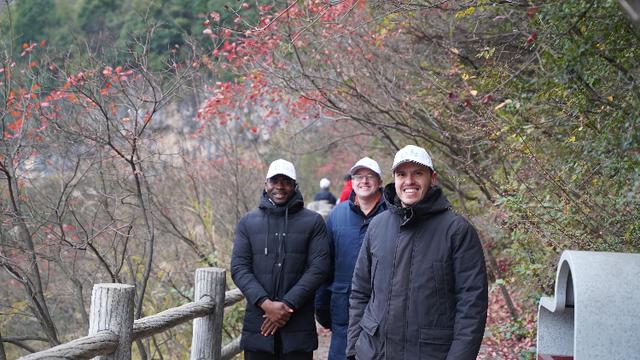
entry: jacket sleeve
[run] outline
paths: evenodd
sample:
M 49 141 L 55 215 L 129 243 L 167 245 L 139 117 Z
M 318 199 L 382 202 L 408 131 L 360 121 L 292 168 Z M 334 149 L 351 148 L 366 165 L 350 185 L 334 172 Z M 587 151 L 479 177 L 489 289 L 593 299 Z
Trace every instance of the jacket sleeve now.
M 459 359 L 476 359 L 483 337 L 487 314 L 488 298 L 488 287 L 484 256 L 480 240 L 477 233 L 470 223 L 461 218 L 457 230 L 453 236 L 453 269 L 455 280 L 456 311 L 454 329 L 454 338 L 447 357 L 448 360 Z
M 293 307 L 294 310 L 301 308 L 308 299 L 312 300 L 316 291 L 324 281 L 329 271 L 329 253 L 326 227 L 324 221 L 318 213 L 312 234 L 308 247 L 307 265 L 305 271 L 295 285 L 291 287 L 281 300 Z
M 231 274 L 234 282 L 245 296 L 248 302 L 257 306 L 261 300 L 269 296 L 262 286 L 256 278 L 253 272 L 253 254 L 250 240 L 246 230 L 245 218 L 241 219 L 236 228 L 231 263 Z
M 332 218 L 330 214 L 326 222 L 330 264 L 329 273 L 325 281 L 316 292 L 315 301 L 316 321 L 325 328 L 331 328 L 331 316 L 330 309 L 331 295 L 330 286 L 333 281 L 333 277 L 335 265 L 335 252 L 332 233 Z
M 355 344 L 359 337 L 362 330 L 360 326 L 360 322 L 363 316 L 366 307 L 370 299 L 372 290 L 371 285 L 371 265 L 370 238 L 371 224 L 364 237 L 355 266 L 354 274 L 352 280 L 352 285 L 349 301 L 349 318 L 346 353 L 347 357 L 355 355 Z

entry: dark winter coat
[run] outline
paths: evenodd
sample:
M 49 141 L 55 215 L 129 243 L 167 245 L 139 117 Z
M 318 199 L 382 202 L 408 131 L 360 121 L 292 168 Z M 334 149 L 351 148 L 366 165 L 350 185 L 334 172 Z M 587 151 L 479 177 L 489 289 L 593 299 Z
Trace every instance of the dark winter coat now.
M 335 196 L 328 190 L 324 189 L 319 192 L 315 194 L 313 200 L 315 201 L 319 201 L 326 200 L 329 204 L 334 205 L 335 205 L 337 200 Z
M 316 299 L 316 315 L 319 323 L 326 327 L 330 327 L 332 331 L 331 344 L 328 359 L 333 360 L 346 359 L 346 342 L 349 313 L 349 297 L 351 286 L 351 282 L 358 254 L 365 234 L 371 220 L 377 215 L 383 212 L 387 207 L 383 197 L 367 217 L 355 203 L 355 193 L 351 192 L 350 200 L 339 204 L 332 210 L 327 220 L 327 228 L 329 236 L 332 264 L 332 269 L 329 280 L 318 292 Z
M 449 210 L 450 204 L 439 187 L 430 188 L 422 201 L 408 208 L 402 208 L 393 183 L 384 188 L 389 210 L 373 219 L 365 236 L 355 269 L 351 291 L 347 355 L 356 355 L 358 359 L 388 359 L 399 360 L 434 359 L 467 360 L 476 359 L 484 332 L 488 299 L 486 272 L 482 248 L 477 233 L 467 220 Z
M 274 353 L 274 336 L 264 337 L 260 332 L 264 313 L 258 305 L 266 298 L 283 302 L 293 309 L 294 313 L 284 327 L 278 330 L 282 341 L 282 353 L 288 353 L 293 351 L 310 352 L 316 349 L 318 343 L 314 315 L 314 293 L 324 281 L 329 269 L 329 255 L 327 235 L 325 224 L 320 215 L 303 207 L 302 196 L 298 190 L 284 206 L 275 206 L 264 192 L 258 209 L 248 212 L 237 224 L 231 264 L 232 279 L 245 296 L 247 301 L 241 341 L 241 347 L 246 350 Z

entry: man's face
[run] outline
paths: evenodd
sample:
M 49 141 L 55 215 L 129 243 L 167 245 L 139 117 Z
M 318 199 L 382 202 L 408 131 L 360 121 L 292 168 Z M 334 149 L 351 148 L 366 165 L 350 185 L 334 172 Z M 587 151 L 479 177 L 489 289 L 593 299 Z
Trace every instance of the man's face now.
M 265 190 L 269 198 L 277 205 L 281 205 L 286 203 L 294 193 L 295 184 L 294 180 L 284 175 L 276 175 L 266 180 L 265 185 Z
M 377 174 L 371 170 L 366 168 L 361 168 L 352 174 L 352 187 L 354 191 L 359 198 L 367 198 L 373 195 L 377 192 L 381 185 L 381 180 Z
M 403 207 L 407 207 L 415 204 L 422 200 L 431 186 L 436 184 L 436 173 L 424 166 L 412 162 L 408 162 L 398 166 L 395 170 L 394 174 L 395 188 L 396 192 L 402 203 Z

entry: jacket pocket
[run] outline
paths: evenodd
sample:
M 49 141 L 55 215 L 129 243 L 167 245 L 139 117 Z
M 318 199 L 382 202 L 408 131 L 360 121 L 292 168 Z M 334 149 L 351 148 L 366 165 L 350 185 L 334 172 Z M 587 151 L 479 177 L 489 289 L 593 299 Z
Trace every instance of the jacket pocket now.
M 359 324 L 362 330 L 359 335 L 355 345 L 356 358 L 359 360 L 372 360 L 381 358 L 381 349 L 382 343 L 380 339 L 380 335 L 378 331 L 379 323 L 366 309 Z
M 371 315 L 367 312 L 365 310 L 365 312 L 362 319 L 360 323 L 360 327 L 370 336 L 374 336 L 378 328 L 379 324 L 379 322 Z
M 435 344 L 450 345 L 453 340 L 453 329 L 441 328 L 421 328 L 419 335 L 419 341 L 426 343 Z
M 349 300 L 350 284 L 345 284 L 335 283 L 331 285 L 332 291 L 330 304 L 331 320 L 334 324 L 343 325 L 347 325 L 349 320 Z
M 375 297 L 375 278 L 379 261 L 377 258 L 372 256 L 371 275 L 370 285 L 371 289 L 371 298 L 370 303 L 374 303 Z
M 419 333 L 419 360 L 446 360 L 453 340 L 453 329 L 441 328 L 420 328 Z

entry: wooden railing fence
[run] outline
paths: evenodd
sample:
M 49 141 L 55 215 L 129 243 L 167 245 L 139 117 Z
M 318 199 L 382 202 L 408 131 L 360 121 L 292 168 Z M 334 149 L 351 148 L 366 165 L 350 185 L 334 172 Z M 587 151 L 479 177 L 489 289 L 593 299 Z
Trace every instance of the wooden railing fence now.
M 130 360 L 132 342 L 154 335 L 193 319 L 193 330 L 190 360 L 228 360 L 240 352 L 240 338 L 235 339 L 223 347 L 222 342 L 222 327 L 225 307 L 235 304 L 244 298 L 240 291 L 236 289 L 225 292 L 226 273 L 224 269 L 216 268 L 202 268 L 195 271 L 195 294 L 193 302 L 163 311 L 157 314 L 133 321 L 135 287 L 131 285 L 107 283 L 94 285 L 91 302 L 89 335 L 52 348 L 22 357 L 21 360 L 50 359 L 89 359 L 95 357 L 99 359 Z

